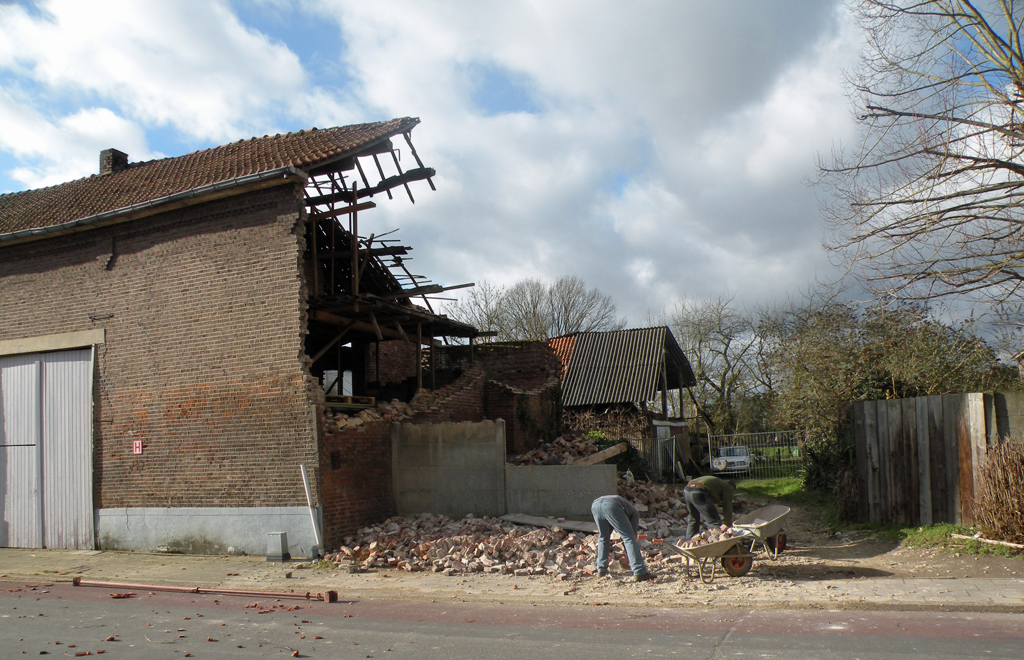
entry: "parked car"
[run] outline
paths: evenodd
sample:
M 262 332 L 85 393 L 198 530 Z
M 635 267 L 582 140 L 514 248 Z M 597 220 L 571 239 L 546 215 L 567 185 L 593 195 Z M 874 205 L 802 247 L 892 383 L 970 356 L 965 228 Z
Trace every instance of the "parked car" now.
M 753 458 L 747 446 L 726 446 L 720 448 L 718 457 L 712 458 L 711 465 L 713 472 L 719 474 L 738 474 L 750 472 L 752 465 Z

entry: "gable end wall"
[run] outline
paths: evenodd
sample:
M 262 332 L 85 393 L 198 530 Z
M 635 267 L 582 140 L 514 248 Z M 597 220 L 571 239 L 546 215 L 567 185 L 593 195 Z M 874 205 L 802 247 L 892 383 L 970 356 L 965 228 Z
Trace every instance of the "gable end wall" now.
M 281 185 L 126 223 L 0 249 L 0 340 L 104 328 L 107 341 L 97 346 L 94 385 L 94 508 L 101 509 L 139 507 L 258 507 L 306 505 L 298 464 L 317 467 L 315 386 L 304 368 L 305 292 L 300 265 L 304 247 L 301 190 L 297 185 Z M 132 441 L 142 440 L 144 454 L 132 455 Z

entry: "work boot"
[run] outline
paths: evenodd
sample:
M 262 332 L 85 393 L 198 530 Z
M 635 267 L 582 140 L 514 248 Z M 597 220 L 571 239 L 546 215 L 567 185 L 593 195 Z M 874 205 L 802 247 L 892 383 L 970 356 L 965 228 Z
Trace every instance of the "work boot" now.
M 606 569 L 599 569 L 596 574 L 596 577 L 599 578 L 605 577 L 609 575 L 609 571 Z
M 656 578 L 656 574 L 649 572 L 644 572 L 634 576 L 634 581 L 639 582 L 654 581 Z

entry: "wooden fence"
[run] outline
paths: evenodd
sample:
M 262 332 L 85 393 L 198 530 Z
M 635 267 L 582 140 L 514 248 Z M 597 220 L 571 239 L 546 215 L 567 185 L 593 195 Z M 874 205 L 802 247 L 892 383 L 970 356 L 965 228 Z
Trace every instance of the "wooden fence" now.
M 1024 429 L 1024 395 L 1017 393 L 965 393 L 892 400 L 855 402 L 852 411 L 861 520 L 878 524 L 924 525 L 942 522 L 973 524 L 974 491 L 982 478 L 987 448 Z

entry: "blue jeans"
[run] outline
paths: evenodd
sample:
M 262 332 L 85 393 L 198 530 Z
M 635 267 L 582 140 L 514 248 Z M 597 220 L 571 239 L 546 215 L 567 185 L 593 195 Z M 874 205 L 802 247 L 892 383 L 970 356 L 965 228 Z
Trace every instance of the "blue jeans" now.
M 599 532 L 596 566 L 599 571 L 606 570 L 608 566 L 611 542 L 610 535 L 613 529 L 619 533 L 629 559 L 630 567 L 634 575 L 640 575 L 647 572 L 636 535 L 636 530 L 639 526 L 639 517 L 635 514 L 632 520 L 621 505 L 613 499 L 599 498 L 592 503 L 592 513 Z
M 707 489 L 686 487 L 684 491 L 684 499 L 688 509 L 686 540 L 690 539 L 699 532 L 701 527 L 705 528 L 716 527 L 722 524 L 722 519 Z

